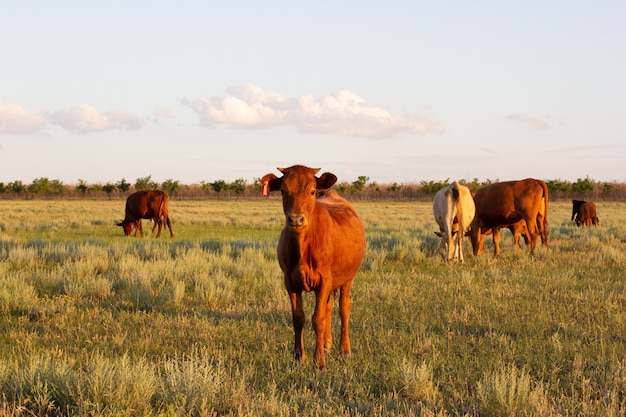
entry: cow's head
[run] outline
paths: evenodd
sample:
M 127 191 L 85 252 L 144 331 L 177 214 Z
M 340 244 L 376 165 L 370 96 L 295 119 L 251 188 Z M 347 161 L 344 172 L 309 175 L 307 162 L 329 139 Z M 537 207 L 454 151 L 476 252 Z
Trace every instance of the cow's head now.
M 284 175 L 281 177 L 277 177 L 273 174 L 267 174 L 261 179 L 262 191 L 262 195 L 269 195 L 270 191 L 281 191 L 284 211 L 286 218 L 287 225 L 296 229 L 305 228 L 308 224 L 311 214 L 316 206 L 316 200 L 321 193 L 334 185 L 338 178 L 333 173 L 324 173 L 319 177 L 314 176 L 321 169 L 317 168 L 310 168 L 300 165 L 296 165 L 288 168 L 277 168 Z
M 586 203 L 586 201 L 573 199 L 575 200 L 572 200 L 573 207 L 572 211 L 572 215 L 571 220 L 574 220 L 575 215 L 579 212 L 581 206 Z
M 125 221 L 121 221 L 123 222 L 117 223 L 117 225 L 122 227 L 124 232 L 126 236 L 129 236 L 131 234 L 133 226 L 133 223 Z

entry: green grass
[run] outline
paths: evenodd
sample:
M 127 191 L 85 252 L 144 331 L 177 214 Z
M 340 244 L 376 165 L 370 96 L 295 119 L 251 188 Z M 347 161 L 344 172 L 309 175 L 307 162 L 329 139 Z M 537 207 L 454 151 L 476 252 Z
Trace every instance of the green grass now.
M 550 203 L 550 247 L 538 247 L 535 257 L 514 249 L 510 232 L 503 232 L 502 255 L 494 260 L 490 238 L 482 256 L 475 259 L 466 240 L 466 264 L 444 262 L 430 203 L 356 202 L 355 207 L 365 223 L 368 246 L 366 259 L 352 286 L 351 357 L 340 357 L 336 345 L 327 356 L 328 370 L 318 371 L 311 362 L 314 340 L 310 322 L 306 323 L 305 343 L 310 359 L 301 367 L 293 361 L 291 315 L 274 249 L 284 220 L 280 199 L 213 201 L 170 201 L 175 238 L 150 236 L 151 223 L 144 221 L 144 238 L 126 238 L 115 223 L 122 218 L 124 201 L 0 201 L 0 415 L 202 416 L 213 415 L 252 416 L 493 416 L 622 415 L 626 414 L 626 227 L 621 221 L 626 203 L 598 203 L 600 228 L 578 228 L 570 223 L 570 203 Z M 305 295 L 307 319 L 313 313 L 313 294 Z M 335 307 L 332 324 L 338 341 L 339 323 Z

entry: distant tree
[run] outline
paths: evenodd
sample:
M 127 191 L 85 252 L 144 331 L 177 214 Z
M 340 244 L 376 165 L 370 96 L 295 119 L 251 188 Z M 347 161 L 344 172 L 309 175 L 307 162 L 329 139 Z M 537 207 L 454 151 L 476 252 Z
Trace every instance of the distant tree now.
M 149 175 L 149 176 L 141 178 L 137 178 L 135 184 L 135 189 L 137 190 L 141 190 L 154 189 L 158 188 L 158 184 L 157 184 L 151 180 L 151 175 Z
M 334 188 L 341 194 L 345 193 L 347 191 L 351 188 L 351 184 L 350 183 L 343 181 L 345 182 L 337 183 L 335 184 Z
M 26 190 L 26 186 L 24 185 L 22 181 L 18 180 L 11 182 L 7 185 L 7 189 L 14 193 L 19 194 L 25 191 Z
M 403 187 L 395 182 L 391 185 L 392 186 L 387 187 L 387 191 L 393 192 L 397 192 L 398 191 Z
M 219 198 L 221 192 L 228 189 L 228 187 L 227 183 L 223 180 L 218 180 L 209 184 L 212 190 L 216 192 Z
M 582 192 L 591 191 L 594 189 L 594 185 L 592 181 L 590 180 L 588 176 L 584 179 L 580 179 L 579 177 L 576 182 L 572 184 L 572 191 L 575 192 Z
M 435 194 L 440 190 L 445 187 L 449 185 L 449 178 L 442 182 L 441 181 L 437 182 L 431 181 L 433 180 L 426 182 L 427 181 L 422 181 L 420 182 L 422 186 L 421 190 L 425 193 L 428 194 Z
M 40 194 L 49 193 L 51 190 L 50 186 L 50 182 L 48 178 L 43 177 L 34 179 L 27 189 L 31 193 Z
M 469 188 L 470 192 L 476 192 L 482 185 L 477 178 L 475 178 L 470 182 L 468 182 L 464 180 L 460 180 L 459 183 Z
M 356 192 L 361 192 L 364 188 L 367 182 L 370 178 L 366 176 L 359 176 L 357 180 L 352 183 L 352 190 Z
M 5 192 L 7 191 L 7 187 L 4 186 L 6 185 L 2 182 L 0 182 L 0 194 Z
M 84 195 L 87 192 L 88 188 L 87 184 L 85 180 L 79 179 L 79 184 L 76 188 L 76 190 L 80 193 Z
M 116 187 L 115 185 L 110 183 L 106 183 L 102 188 L 102 189 L 111 199 L 111 194 L 114 190 L 115 192 Z
M 57 179 L 53 179 L 50 183 L 50 189 L 53 193 L 62 194 L 65 188 L 64 185 L 61 181 Z
M 235 192 L 237 199 L 246 189 L 246 180 L 242 178 L 239 178 L 229 185 L 229 189 Z
M 603 184 L 602 182 L 602 192 L 607 193 L 612 191 L 615 187 L 615 183 L 604 182 Z
M 123 178 L 121 180 L 116 183 L 116 188 L 122 192 L 126 192 L 129 190 L 131 185 Z
M 549 193 L 558 192 L 569 192 L 571 188 L 571 183 L 561 180 L 549 180 L 545 182 L 548 188 L 549 192 Z
M 179 181 L 177 180 L 167 179 L 167 180 L 163 182 L 161 186 L 164 191 L 171 195 L 172 194 L 178 189 L 179 185 Z

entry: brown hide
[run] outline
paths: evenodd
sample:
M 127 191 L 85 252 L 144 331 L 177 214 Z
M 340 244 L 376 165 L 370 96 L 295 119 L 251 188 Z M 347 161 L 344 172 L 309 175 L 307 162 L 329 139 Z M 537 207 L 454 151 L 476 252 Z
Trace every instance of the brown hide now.
M 542 242 L 547 245 L 548 233 L 547 215 L 548 211 L 548 192 L 547 187 L 543 181 L 528 178 L 524 180 L 495 183 L 481 188 L 475 194 L 474 199 L 476 207 L 476 214 L 471 226 L 470 234 L 474 255 L 478 255 L 482 252 L 484 241 L 484 233 L 489 229 L 493 231 L 494 249 L 494 256 L 500 255 L 499 241 L 501 228 L 512 226 L 521 221 L 525 222 L 530 243 L 530 253 L 534 253 L 538 237 L 541 236 Z
M 125 216 L 124 220 L 116 225 L 123 227 L 125 235 L 130 235 L 134 227 L 135 232 L 133 236 L 137 236 L 138 231 L 143 235 L 141 219 L 149 219 L 155 222 L 152 231 L 158 226 L 157 237 L 160 237 L 163 224 L 164 221 L 168 227 L 172 238 L 173 234 L 168 212 L 168 196 L 163 191 L 157 190 L 142 190 L 132 194 L 127 198 L 125 210 Z
M 302 296 L 303 291 L 314 291 L 316 298 L 315 310 L 312 319 L 316 337 L 315 362 L 319 368 L 326 368 L 325 350 L 330 350 L 332 344 L 331 327 L 331 315 L 333 296 L 339 289 L 341 326 L 340 352 L 345 355 L 350 355 L 350 343 L 348 329 L 350 310 L 350 289 L 352 281 L 363 260 L 366 244 L 363 226 L 353 207 L 333 190 L 328 190 L 338 178 L 329 172 L 318 177 L 314 175 L 320 170 L 298 165 L 289 168 L 278 168 L 283 175 L 279 179 L 273 174 L 267 174 L 261 180 L 264 196 L 270 191 L 281 190 L 283 207 L 286 222 L 279 239 L 277 250 L 278 260 L 284 275 L 284 283 L 291 301 L 294 332 L 294 353 L 297 360 L 304 362 L 305 356 L 303 330 L 305 320 Z
M 590 226 L 591 225 L 599 225 L 599 220 L 597 216 L 597 212 L 596 205 L 592 202 L 588 202 L 580 200 L 573 200 L 573 207 L 572 220 L 574 220 L 577 226 L 584 225 Z

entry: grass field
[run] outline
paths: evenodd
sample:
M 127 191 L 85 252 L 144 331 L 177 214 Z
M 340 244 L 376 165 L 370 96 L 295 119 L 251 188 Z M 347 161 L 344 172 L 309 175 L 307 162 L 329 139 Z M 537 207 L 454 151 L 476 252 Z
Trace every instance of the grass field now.
M 278 196 L 263 200 L 169 201 L 175 236 L 127 238 L 115 223 L 123 217 L 124 200 L 92 201 L 0 200 L 0 415 L 5 416 L 224 416 L 623 416 L 626 410 L 626 226 L 623 222 L 626 203 L 597 202 L 600 227 L 578 228 L 570 223 L 571 203 L 552 202 L 549 207 L 550 247 L 538 247 L 534 257 L 514 249 L 510 232 L 503 231 L 502 255 L 494 260 L 490 238 L 482 256 L 474 258 L 467 238 L 465 264 L 444 262 L 430 203 L 358 202 L 354 204 L 365 224 L 368 246 L 366 259 L 352 286 L 351 357 L 340 357 L 336 345 L 327 356 L 328 370 L 318 371 L 311 362 L 314 340 L 309 319 L 304 336 L 309 360 L 302 367 L 293 362 L 291 315 L 274 249 L 284 220 Z M 305 295 L 307 319 L 313 312 L 313 294 Z M 337 342 L 339 322 L 334 308 L 333 327 Z

